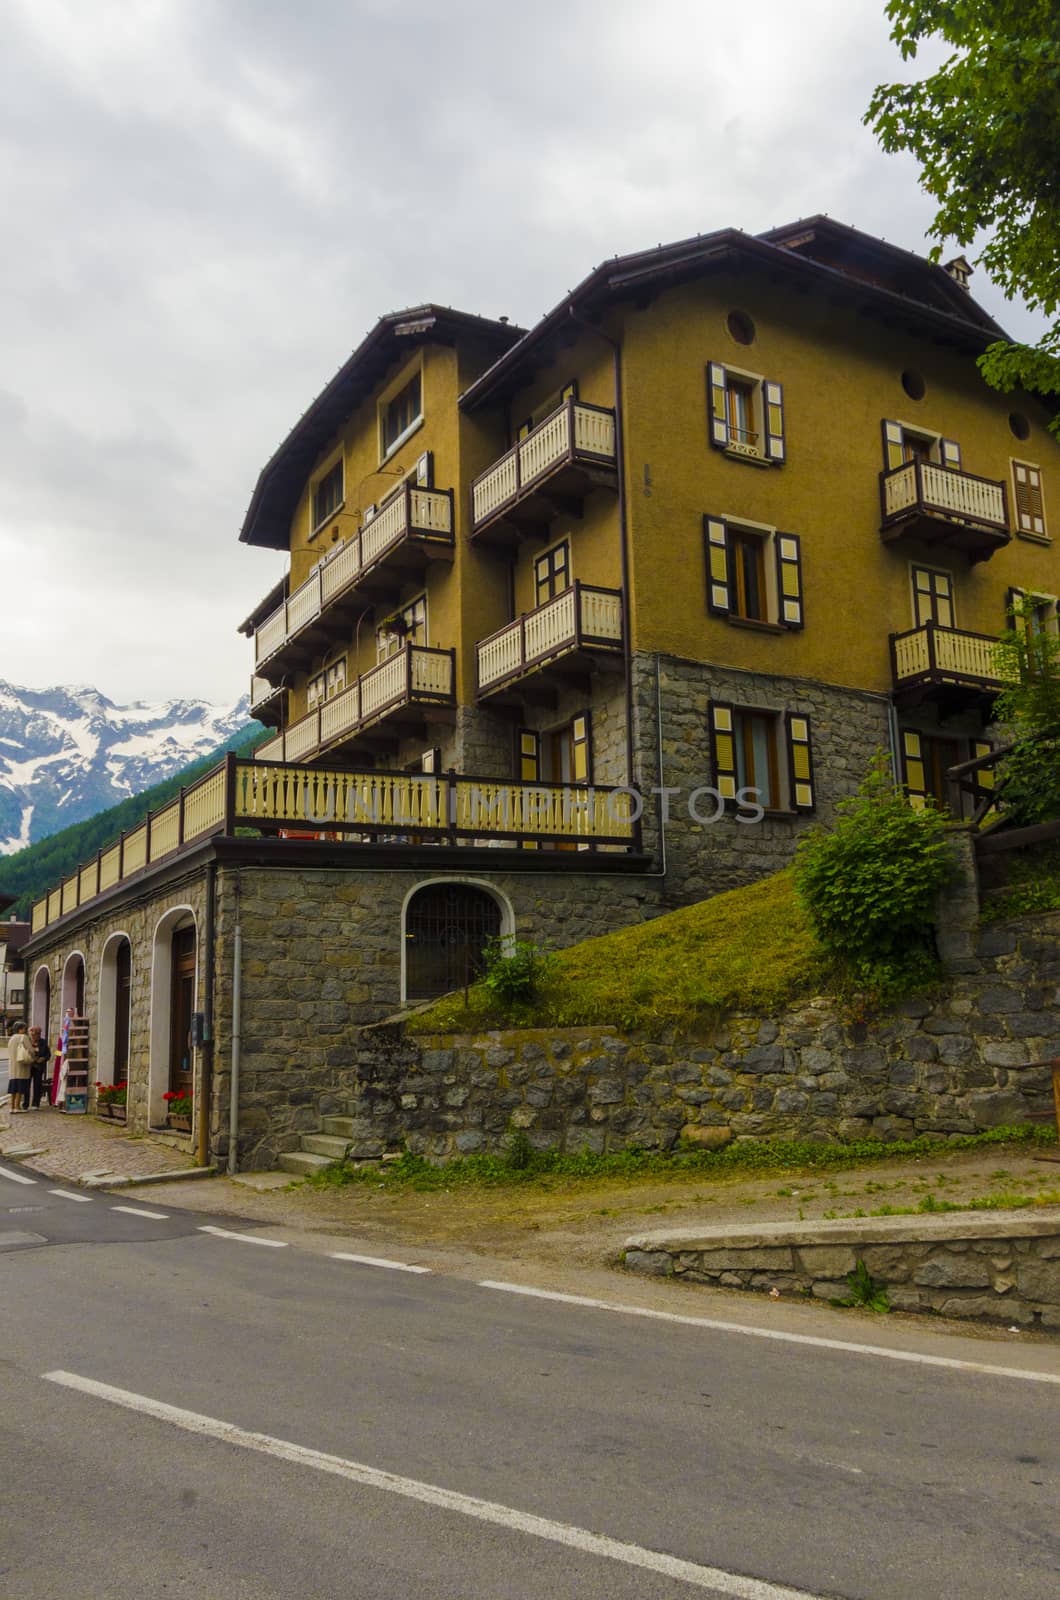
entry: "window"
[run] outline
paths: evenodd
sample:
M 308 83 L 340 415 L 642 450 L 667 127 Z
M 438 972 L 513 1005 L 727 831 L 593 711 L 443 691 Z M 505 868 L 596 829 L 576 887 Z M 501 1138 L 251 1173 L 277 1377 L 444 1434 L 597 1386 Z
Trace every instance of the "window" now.
M 733 456 L 779 464 L 785 460 L 783 393 L 781 383 L 733 370 L 712 361 L 707 368 L 710 418 L 710 440 L 715 447 Z
M 804 620 L 802 589 L 801 544 L 798 536 L 759 525 L 708 515 L 704 517 L 708 608 L 711 613 L 737 621 L 753 622 L 791 629 L 802 628 Z
M 1048 537 L 1045 512 L 1041 470 L 1035 465 L 1013 459 L 1012 466 L 1016 531 L 1025 537 L 1044 539 Z
M 914 626 L 920 628 L 930 621 L 944 628 L 954 628 L 953 583 L 952 574 L 946 571 L 914 566 L 911 570 L 913 591 Z
M 890 472 L 912 462 L 940 465 L 951 470 L 961 470 L 961 452 L 958 442 L 921 428 L 915 428 L 895 420 L 884 420 L 882 424 L 884 461 L 885 470 Z
M 312 525 L 314 532 L 341 508 L 344 499 L 343 482 L 343 462 L 340 460 L 320 479 L 313 490 L 312 509 Z
M 382 454 L 384 458 L 395 450 L 422 420 L 422 375 L 418 373 L 388 402 L 382 407 L 381 420 L 381 438 Z
M 516 440 L 521 441 L 538 425 L 568 401 L 578 401 L 578 386 L 576 380 L 570 380 L 548 396 L 531 414 L 523 418 L 516 427 Z
M 457 883 L 439 883 L 420 888 L 409 900 L 405 916 L 404 936 L 406 972 L 405 991 L 407 1000 L 431 999 L 452 991 L 479 976 L 486 946 L 500 937 L 502 921 L 500 907 L 494 897 L 481 888 Z
M 314 674 L 307 682 L 307 710 L 312 710 L 317 704 L 330 699 L 344 690 L 346 685 L 347 657 L 344 655 L 327 667 Z
M 396 654 L 407 644 L 427 645 L 427 603 L 425 595 L 421 595 L 383 622 L 377 630 L 377 660 L 381 662 Z
M 1009 627 L 1018 627 L 1022 624 L 1031 639 L 1058 634 L 1058 597 L 1011 587 L 1007 595 L 1006 614 Z
M 535 605 L 539 606 L 553 599 L 567 588 L 570 582 L 569 541 L 563 541 L 536 558 L 534 564 L 535 594 Z
M 973 798 L 961 794 L 956 784 L 947 778 L 948 769 L 965 761 L 990 754 L 993 748 L 989 741 L 978 739 L 960 739 L 904 728 L 901 733 L 902 780 L 911 805 L 916 809 L 922 809 L 929 804 L 956 814 L 969 814 L 974 806 Z M 992 780 L 989 773 L 979 773 L 979 782 L 990 787 Z
M 740 707 L 715 700 L 710 707 L 710 730 L 715 786 L 724 801 L 736 801 L 739 790 L 756 789 L 759 804 L 769 811 L 812 811 L 815 807 L 814 778 L 809 719 L 796 713 L 780 713 L 762 708 Z
M 342 656 L 327 668 L 326 677 L 326 697 L 329 699 L 342 692 L 346 686 L 347 657 Z
M 324 672 L 319 672 L 307 681 L 307 710 L 312 711 L 326 696 L 326 676 Z

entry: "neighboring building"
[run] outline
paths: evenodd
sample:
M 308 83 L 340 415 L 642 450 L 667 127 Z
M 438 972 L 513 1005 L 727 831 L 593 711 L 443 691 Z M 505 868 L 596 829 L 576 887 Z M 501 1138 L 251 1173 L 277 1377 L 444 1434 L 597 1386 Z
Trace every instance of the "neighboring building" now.
M 0 1014 L 8 1032 L 12 1022 L 26 1020 L 25 999 L 25 975 L 22 951 L 30 936 L 31 929 L 29 921 L 20 921 L 12 914 L 7 921 L 0 921 Z
M 562 944 L 762 876 L 790 860 L 798 832 L 854 790 L 876 750 L 888 750 L 914 803 L 951 800 L 946 769 L 987 749 L 996 679 L 990 650 L 1016 590 L 1035 595 L 1040 626 L 1054 630 L 1060 581 L 1047 508 L 1060 462 L 1040 401 L 988 390 L 975 358 L 1001 331 L 968 294 L 966 263 L 941 268 L 821 217 L 754 238 L 730 229 L 603 264 L 530 332 L 430 305 L 383 317 L 263 468 L 240 535 L 245 542 L 290 552 L 290 571 L 243 623 L 254 642 L 253 712 L 277 730 L 252 762 L 229 765 L 34 908 L 34 1007 L 57 980 L 73 1004 L 78 980 L 99 996 L 99 1073 L 113 1070 L 125 1029 L 132 1120 L 158 1120 L 164 1088 L 198 1072 L 187 1038 L 193 1009 L 212 1012 L 214 1148 L 223 1148 L 225 1032 L 236 920 L 242 939 L 243 1045 L 255 1087 L 241 1108 L 241 1145 L 264 1161 L 350 1082 L 349 1026 L 463 981 L 487 936 L 511 931 Z M 744 790 L 757 792 L 765 816 L 754 823 Z

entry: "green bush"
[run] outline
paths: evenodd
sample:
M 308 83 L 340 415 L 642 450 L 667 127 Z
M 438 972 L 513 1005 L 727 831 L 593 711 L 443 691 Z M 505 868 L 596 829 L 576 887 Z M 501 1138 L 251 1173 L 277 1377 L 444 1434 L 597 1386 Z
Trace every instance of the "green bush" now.
M 838 804 L 839 817 L 831 831 L 818 827 L 805 834 L 799 842 L 794 869 L 796 890 L 819 943 L 840 962 L 856 984 L 886 997 L 934 973 L 933 914 L 936 895 L 950 872 L 945 835 L 947 818 L 931 807 L 915 810 L 894 783 L 886 756 L 878 754 L 856 795 Z
M 483 969 L 481 982 L 491 996 L 505 1005 L 519 1004 L 533 1000 L 538 996 L 545 980 L 554 965 L 554 958 L 532 941 L 517 941 L 502 938 L 489 941 L 483 950 Z
M 1038 611 L 1041 599 L 1024 592 L 1009 609 L 1013 625 L 1001 635 L 994 652 L 995 671 L 1008 686 L 995 702 L 993 720 L 1005 727 L 1016 744 L 999 762 L 997 787 L 1008 823 L 1015 826 L 1028 826 L 1060 818 L 1060 639 L 1042 626 Z

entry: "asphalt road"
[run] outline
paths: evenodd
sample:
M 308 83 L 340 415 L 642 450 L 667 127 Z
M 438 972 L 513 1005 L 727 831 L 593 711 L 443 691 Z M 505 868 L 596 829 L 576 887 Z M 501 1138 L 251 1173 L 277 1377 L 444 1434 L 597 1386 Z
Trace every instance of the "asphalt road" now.
M 626 1311 L 510 1292 L 488 1281 L 345 1259 L 335 1239 L 310 1247 L 226 1218 L 222 1227 L 151 1201 L 150 1189 L 69 1199 L 78 1191 L 8 1162 L 0 1165 L 0 1445 L 0 1600 L 141 1600 L 145 1596 L 428 1600 L 673 1600 L 696 1593 L 742 1600 L 790 1600 L 791 1592 L 850 1600 L 1055 1600 L 1060 1590 L 1060 1349 L 1039 1345 L 1021 1369 L 1008 1344 L 887 1331 L 892 1351 L 842 1347 L 873 1340 L 877 1328 L 844 1321 L 816 1342 L 798 1342 L 779 1324 L 761 1338 L 769 1304 L 724 1302 L 732 1329 L 709 1325 L 718 1304 L 705 1295 L 701 1322 L 639 1314 L 620 1277 L 607 1297 Z

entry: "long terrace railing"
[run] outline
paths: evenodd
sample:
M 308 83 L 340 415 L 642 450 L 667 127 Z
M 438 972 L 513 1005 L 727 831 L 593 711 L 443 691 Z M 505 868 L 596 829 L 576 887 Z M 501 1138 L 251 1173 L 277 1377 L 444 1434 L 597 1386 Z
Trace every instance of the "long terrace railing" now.
M 495 844 L 567 845 L 585 850 L 637 848 L 640 834 L 631 792 L 625 789 L 474 778 L 455 774 L 432 775 L 300 766 L 276 761 L 244 760 L 229 754 L 226 761 L 61 882 L 31 908 L 32 936 L 125 882 L 141 877 L 155 864 L 178 855 L 214 835 L 233 836 L 237 828 L 254 828 L 272 835 L 288 830 L 357 843 L 462 845 Z
M 329 605 L 353 587 L 397 546 L 411 537 L 427 543 L 454 545 L 453 495 L 451 490 L 429 490 L 405 484 L 388 498 L 371 521 L 342 544 L 255 630 L 255 665 L 263 664 L 323 613 Z

